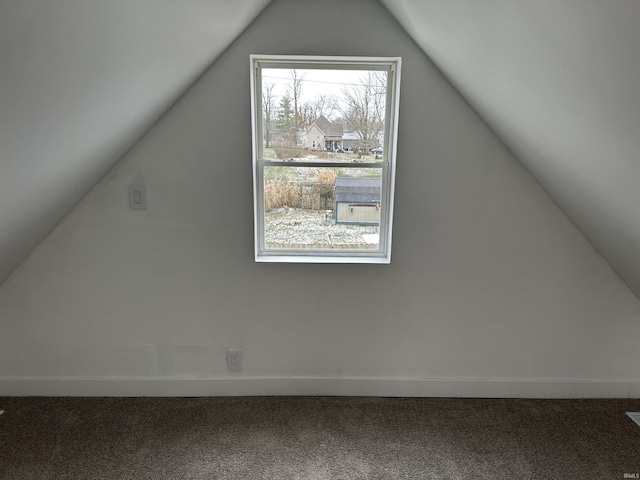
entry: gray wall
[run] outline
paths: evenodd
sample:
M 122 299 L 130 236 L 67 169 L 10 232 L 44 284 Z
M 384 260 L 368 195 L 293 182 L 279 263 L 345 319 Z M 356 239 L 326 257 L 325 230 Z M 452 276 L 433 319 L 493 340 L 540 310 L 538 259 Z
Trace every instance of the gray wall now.
M 640 361 L 640 303 L 380 5 L 363 0 L 314 2 L 276 0 L 188 93 L 93 190 L 0 289 L 0 394 L 338 394 L 515 396 L 640 396 L 637 367 Z M 249 53 L 403 56 L 393 255 L 391 265 L 254 264 L 253 259 Z M 148 211 L 129 210 L 127 185 L 143 177 L 148 186 Z M 224 347 L 244 348 L 244 371 L 234 376 L 226 372 Z M 325 11 L 340 11 L 327 22 L 307 21 L 323 17 Z

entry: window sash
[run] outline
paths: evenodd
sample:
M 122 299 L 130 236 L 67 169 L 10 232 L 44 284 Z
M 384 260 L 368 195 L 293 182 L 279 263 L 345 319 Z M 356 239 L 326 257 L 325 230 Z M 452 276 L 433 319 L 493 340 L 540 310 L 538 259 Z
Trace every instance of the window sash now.
M 306 258 L 314 256 L 321 256 L 326 259 L 333 257 L 358 257 L 367 258 L 376 257 L 385 258 L 390 247 L 389 231 L 386 227 L 389 223 L 390 209 L 388 208 L 391 190 L 390 185 L 389 164 L 385 162 L 356 163 L 357 168 L 373 168 L 382 170 L 381 185 L 379 236 L 379 248 L 363 250 L 334 248 L 334 249 L 299 249 L 267 248 L 265 242 L 265 213 L 264 166 L 323 168 L 354 168 L 354 162 L 302 162 L 292 161 L 284 162 L 259 160 L 258 165 L 258 176 L 256 201 L 255 216 L 255 226 L 257 253 L 259 257 L 271 257 L 273 261 L 293 261 L 280 259 L 279 257 L 299 257 Z
M 379 71 L 387 71 L 387 77 L 384 138 L 383 161 L 391 161 L 390 140 L 396 136 L 397 105 L 399 98 L 399 69 L 401 61 L 400 57 L 361 57 L 289 56 L 267 55 L 250 55 L 252 74 L 251 78 L 252 88 L 252 120 L 254 139 L 263 139 L 264 135 L 262 121 L 263 114 L 262 95 L 262 79 L 261 72 L 262 68 L 305 69 L 321 69 Z M 264 160 L 262 140 L 257 145 L 257 159 Z

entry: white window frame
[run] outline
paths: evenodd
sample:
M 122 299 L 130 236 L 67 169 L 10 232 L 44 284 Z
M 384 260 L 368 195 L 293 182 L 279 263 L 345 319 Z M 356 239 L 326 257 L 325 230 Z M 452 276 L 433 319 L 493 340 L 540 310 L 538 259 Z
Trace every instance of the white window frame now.
M 256 262 L 315 263 L 369 263 L 390 264 L 393 217 L 400 82 L 401 57 L 301 56 L 279 55 L 262 55 L 252 54 L 250 59 L 252 138 L 253 189 L 254 199 L 254 250 Z M 385 124 L 382 160 L 357 164 L 358 168 L 378 168 L 382 170 L 381 210 L 379 229 L 379 249 L 373 250 L 325 249 L 270 249 L 265 247 L 264 234 L 265 209 L 264 204 L 264 166 L 345 167 L 354 167 L 352 162 L 315 162 L 275 161 L 263 159 L 262 96 L 261 68 L 335 69 L 346 70 L 383 70 L 388 72 Z

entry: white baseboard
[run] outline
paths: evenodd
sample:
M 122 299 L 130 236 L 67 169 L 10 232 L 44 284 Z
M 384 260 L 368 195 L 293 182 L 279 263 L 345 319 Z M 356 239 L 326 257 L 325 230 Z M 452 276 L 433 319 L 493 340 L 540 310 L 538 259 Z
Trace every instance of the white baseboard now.
M 630 389 L 629 398 L 635 399 L 639 399 L 640 397 L 640 381 L 635 381 L 637 382 L 632 382 Z
M 389 378 L 366 377 L 346 378 L 302 377 L 236 377 L 196 378 L 172 377 L 144 378 L 28 377 L 0 377 L 0 396 L 119 396 L 124 397 L 147 396 L 361 396 L 387 397 L 457 397 L 480 398 L 640 398 L 640 381 L 608 380 L 531 380 L 527 379 Z

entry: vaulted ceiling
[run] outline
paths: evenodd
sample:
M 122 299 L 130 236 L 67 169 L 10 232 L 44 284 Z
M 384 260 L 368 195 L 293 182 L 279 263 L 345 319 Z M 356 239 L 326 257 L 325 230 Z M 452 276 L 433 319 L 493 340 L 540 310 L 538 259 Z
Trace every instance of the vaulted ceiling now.
M 640 189 L 636 187 L 640 172 L 640 2 L 633 0 L 518 0 L 380 0 L 393 15 L 626 282 L 640 293 Z M 93 0 L 0 0 L 0 284 L 92 187 L 268 4 L 270 0 L 138 0 L 134 2 Z
M 640 293 L 640 135 L 640 2 L 633 0 L 564 0 L 550 1 L 528 0 L 382 0 L 414 39 L 575 224 L 636 293 Z
M 267 4 L 269 0 L 134 0 L 0 0 L 0 284 L 117 161 L 250 23 Z

